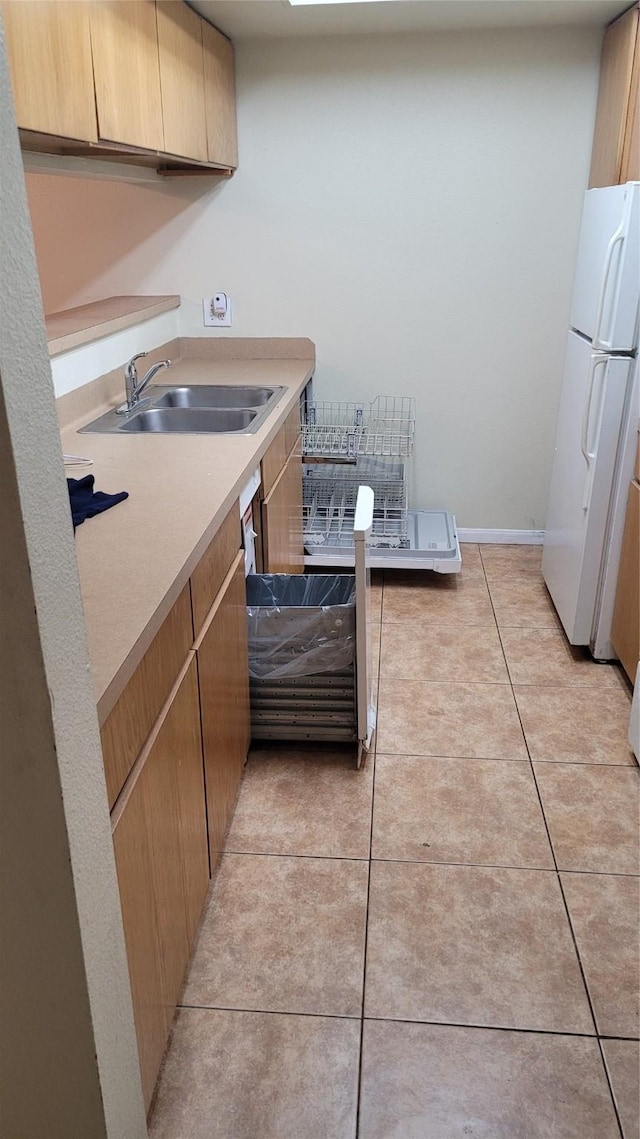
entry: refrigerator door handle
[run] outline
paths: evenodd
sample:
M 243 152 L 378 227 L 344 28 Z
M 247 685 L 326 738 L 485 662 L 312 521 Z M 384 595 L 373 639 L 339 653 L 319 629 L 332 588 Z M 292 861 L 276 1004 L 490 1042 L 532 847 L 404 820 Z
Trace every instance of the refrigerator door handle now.
M 596 357 L 592 362 L 590 375 L 589 390 L 584 410 L 581 449 L 587 465 L 587 469 L 583 491 L 582 510 L 587 511 L 590 504 L 593 481 L 594 460 L 596 456 L 597 442 L 599 431 L 599 424 L 603 401 L 606 379 L 607 357 Z M 591 440 L 592 433 L 590 429 L 592 418 L 593 393 L 596 373 L 599 367 L 603 367 L 602 380 L 600 387 L 600 398 L 598 402 L 598 413 L 595 419 L 596 426 L 593 432 L 593 439 Z
M 606 365 L 608 359 L 604 356 L 593 356 L 591 363 L 587 395 L 583 410 L 581 438 L 581 451 L 588 467 L 595 456 L 595 452 L 591 451 L 589 447 L 589 432 L 595 375 L 597 370 L 600 365 Z
M 598 301 L 597 312 L 592 343 L 594 347 L 606 350 L 611 350 L 612 346 L 610 342 L 601 337 L 602 325 L 605 309 L 605 303 L 609 294 L 609 283 L 615 250 L 618 245 L 623 245 L 626 237 L 626 226 L 624 220 L 611 238 L 608 245 L 605 260 L 605 265 L 600 293 Z M 617 262 L 617 269 L 614 286 L 616 286 L 622 260 L 622 250 Z

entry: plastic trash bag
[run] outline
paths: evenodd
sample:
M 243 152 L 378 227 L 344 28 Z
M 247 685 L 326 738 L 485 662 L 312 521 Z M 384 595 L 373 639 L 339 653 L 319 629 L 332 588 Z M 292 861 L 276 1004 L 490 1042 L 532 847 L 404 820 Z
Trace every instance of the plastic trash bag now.
M 248 575 L 247 580 L 247 605 L 250 677 L 259 680 L 273 680 L 331 672 L 345 672 L 352 668 L 355 657 L 355 579 L 352 575 L 320 574 L 306 575 L 275 574 L 271 575 Z

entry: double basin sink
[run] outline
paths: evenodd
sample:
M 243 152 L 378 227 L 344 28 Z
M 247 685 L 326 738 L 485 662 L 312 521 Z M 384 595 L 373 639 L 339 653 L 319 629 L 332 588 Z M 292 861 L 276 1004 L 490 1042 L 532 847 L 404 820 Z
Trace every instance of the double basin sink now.
M 80 432 L 108 433 L 251 434 L 256 432 L 286 390 L 282 387 L 218 385 L 153 386 L 137 407 L 123 415 L 112 410 L 80 429 Z

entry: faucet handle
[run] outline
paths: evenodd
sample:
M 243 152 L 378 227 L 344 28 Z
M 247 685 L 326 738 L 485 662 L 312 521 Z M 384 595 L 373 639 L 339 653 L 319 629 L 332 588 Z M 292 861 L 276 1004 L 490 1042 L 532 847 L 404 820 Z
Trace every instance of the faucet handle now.
M 128 362 L 126 366 L 125 370 L 131 377 L 135 377 L 137 375 L 137 371 L 135 363 L 138 359 L 146 357 L 148 354 L 148 352 L 144 351 L 133 356 Z

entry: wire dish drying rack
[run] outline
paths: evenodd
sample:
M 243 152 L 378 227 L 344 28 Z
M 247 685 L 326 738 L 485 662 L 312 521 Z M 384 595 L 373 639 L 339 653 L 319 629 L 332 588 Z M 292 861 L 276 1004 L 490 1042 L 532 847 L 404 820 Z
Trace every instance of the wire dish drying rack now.
M 369 486 L 374 492 L 373 518 L 370 537 L 370 566 L 378 568 L 427 569 L 442 573 L 456 573 L 461 567 L 461 555 L 454 516 L 444 511 L 409 511 L 407 500 L 407 465 L 413 451 L 415 428 L 415 399 L 403 396 L 381 396 L 368 403 L 309 400 L 306 404 L 303 427 L 303 454 L 304 458 L 303 501 L 305 564 L 319 566 L 354 565 L 354 517 L 358 486 Z
M 368 403 L 329 401 L 312 401 L 308 403 L 303 431 L 303 453 L 307 456 L 316 456 L 328 459 L 354 461 L 361 457 L 409 458 L 413 451 L 415 428 L 415 401 L 412 397 L 382 396 Z
M 374 493 L 373 521 L 370 542 L 371 547 L 390 548 L 408 547 L 408 530 L 407 489 L 404 462 L 386 462 L 381 459 L 364 457 L 352 466 L 330 465 L 304 467 L 303 492 L 303 508 L 305 543 L 307 549 L 322 547 L 347 548 L 353 545 L 353 525 L 358 488 L 362 483 L 370 486 Z

